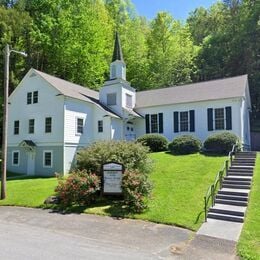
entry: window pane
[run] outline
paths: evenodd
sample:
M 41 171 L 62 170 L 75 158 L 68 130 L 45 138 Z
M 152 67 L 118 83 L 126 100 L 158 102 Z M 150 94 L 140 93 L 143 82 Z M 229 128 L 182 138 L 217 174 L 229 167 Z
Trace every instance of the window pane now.
M 116 105 L 116 93 L 110 93 L 112 94 L 107 94 L 107 105 Z
M 19 163 L 19 152 L 13 152 L 13 165 L 18 165 Z
M 126 106 L 130 108 L 132 108 L 132 96 L 128 94 L 126 94 Z
M 33 103 L 38 103 L 38 91 L 34 91 L 33 94 Z
M 45 132 L 47 133 L 51 133 L 52 127 L 52 118 L 51 117 L 47 117 L 46 119 L 45 117 Z
M 188 112 L 180 112 L 180 131 L 183 131 L 184 132 L 189 130 L 188 113 Z
M 215 109 L 215 129 L 218 130 L 223 130 L 225 128 L 224 121 L 224 108 L 217 108 L 219 109 Z
M 14 134 L 17 135 L 19 134 L 19 121 L 17 120 L 18 121 L 14 121 Z
M 158 133 L 158 118 L 157 114 L 152 114 L 151 117 L 151 133 Z
M 98 122 L 98 132 L 103 132 L 103 122 L 104 121 L 100 120 Z
M 28 92 L 27 95 L 27 104 L 31 104 L 32 102 L 32 92 Z
M 30 119 L 29 122 L 29 133 L 32 134 L 34 133 L 34 119 Z
M 47 166 L 51 166 L 52 164 L 52 153 L 50 152 L 45 152 L 44 155 L 44 165 Z
M 77 133 L 79 134 L 83 134 L 83 119 L 81 118 L 77 118 Z

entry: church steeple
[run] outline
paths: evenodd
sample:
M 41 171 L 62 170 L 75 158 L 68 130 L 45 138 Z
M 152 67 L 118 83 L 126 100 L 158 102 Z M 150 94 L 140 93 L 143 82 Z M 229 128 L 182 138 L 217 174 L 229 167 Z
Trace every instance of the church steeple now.
M 121 79 L 126 80 L 126 66 L 124 62 L 123 55 L 118 32 L 116 32 L 115 37 L 114 49 L 113 53 L 112 62 L 110 66 L 110 79 Z
M 115 37 L 114 50 L 112 59 L 112 63 L 113 62 L 117 60 L 123 61 L 124 62 L 122 50 L 120 41 L 118 32 L 117 31 Z

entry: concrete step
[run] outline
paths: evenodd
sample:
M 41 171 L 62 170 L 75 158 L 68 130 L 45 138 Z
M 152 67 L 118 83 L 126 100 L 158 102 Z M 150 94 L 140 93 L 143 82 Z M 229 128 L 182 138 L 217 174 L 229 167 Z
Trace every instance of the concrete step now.
M 226 179 L 228 180 L 223 180 L 222 184 L 226 184 L 237 185 L 249 185 L 249 186 L 251 185 L 251 181 L 241 180 L 243 181 L 237 180 L 232 180 Z
M 224 180 L 228 180 L 241 181 L 249 181 L 249 183 L 252 179 L 252 177 L 250 176 L 237 176 L 236 175 L 232 176 L 224 177 Z
M 245 216 L 246 208 L 245 206 L 238 206 L 232 205 L 220 204 L 216 203 L 214 206 L 209 209 L 209 212 L 213 212 L 217 213 L 228 214 L 240 216 Z
M 239 151 L 241 152 L 236 152 L 236 155 L 256 155 L 256 152 L 254 151 Z
M 232 164 L 232 166 L 255 166 L 255 163 L 253 162 L 239 162 L 233 161 Z
M 239 196 L 248 197 L 248 192 L 245 192 L 245 190 L 238 190 L 238 191 L 234 189 L 225 189 L 225 188 L 220 190 L 219 189 L 218 194 L 228 195 L 232 195 Z
M 243 172 L 233 171 L 229 170 L 228 173 L 228 177 L 230 176 L 234 177 L 232 176 L 253 176 L 253 172 Z
M 242 196 L 233 195 L 227 194 L 217 194 L 216 197 L 216 199 L 223 199 L 228 200 L 243 201 L 248 201 L 248 197 Z
M 231 205 L 242 206 L 246 206 L 249 204 L 245 201 L 237 201 L 233 200 L 221 199 L 215 199 L 215 203 L 222 204 Z
M 207 217 L 210 218 L 222 220 L 234 222 L 238 222 L 243 223 L 244 221 L 244 217 L 240 216 L 226 214 L 214 213 L 209 212 Z
M 239 196 L 245 196 L 247 195 L 248 197 L 250 190 L 248 189 L 249 190 L 243 189 L 233 189 L 227 188 L 223 188 L 218 192 L 231 192 L 240 193 L 244 194 Z
M 252 187 L 249 185 L 240 185 L 234 184 L 236 185 L 232 184 L 223 184 L 222 187 L 224 188 L 239 189 L 249 189 Z
M 245 161 L 249 161 L 253 162 L 257 159 L 256 158 L 252 157 L 236 157 L 232 160 Z
M 229 170 L 233 171 L 237 171 L 242 172 L 240 171 L 247 172 L 253 172 L 254 168 L 254 166 L 241 166 L 235 165 L 237 166 L 233 166 L 229 167 Z

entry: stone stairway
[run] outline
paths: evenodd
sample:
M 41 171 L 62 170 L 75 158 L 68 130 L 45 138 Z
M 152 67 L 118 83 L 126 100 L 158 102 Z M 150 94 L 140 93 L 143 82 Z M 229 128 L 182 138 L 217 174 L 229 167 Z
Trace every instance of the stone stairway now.
M 215 202 L 214 206 L 209 209 L 207 217 L 210 218 L 235 222 L 244 222 L 244 218 L 246 210 L 248 203 L 248 196 L 250 191 L 253 174 L 255 163 L 256 156 L 256 152 L 237 152 L 233 161 L 231 165 L 228 170 L 227 175 L 224 179 L 222 184 L 222 188 L 218 192 L 215 198 Z

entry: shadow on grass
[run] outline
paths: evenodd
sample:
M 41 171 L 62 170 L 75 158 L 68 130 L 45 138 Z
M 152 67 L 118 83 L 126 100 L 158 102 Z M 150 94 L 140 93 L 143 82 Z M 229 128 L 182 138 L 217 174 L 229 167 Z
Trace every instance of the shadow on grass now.
M 7 175 L 7 181 L 19 180 L 32 179 L 48 179 L 56 177 L 54 176 L 42 176 L 36 175 L 38 176 L 31 176 L 25 175 L 19 174 L 21 175 Z M 1 181 L 1 177 L 0 179 Z
M 213 152 L 209 153 L 203 152 L 204 151 L 193 153 L 183 154 L 179 154 L 173 153 L 169 151 L 165 151 L 165 155 L 166 154 L 174 156 L 179 156 L 179 157 L 187 155 L 187 156 L 190 155 L 198 154 L 203 155 L 207 157 L 224 157 L 228 156 L 226 154 L 222 154 L 212 153 Z
M 86 213 L 93 214 L 102 215 L 102 214 L 98 209 L 98 208 L 103 208 L 104 214 L 109 216 L 112 217 L 121 218 L 133 216 L 129 210 L 124 204 L 122 200 L 114 199 L 101 198 L 96 201 L 96 202 L 91 204 L 91 206 L 86 206 L 74 205 L 66 207 L 63 206 L 59 204 L 57 205 L 45 205 L 41 208 L 51 210 L 51 213 L 68 214 L 80 214 L 85 212 L 89 210 L 91 210 Z M 97 209 L 96 211 L 95 208 L 97 208 Z

